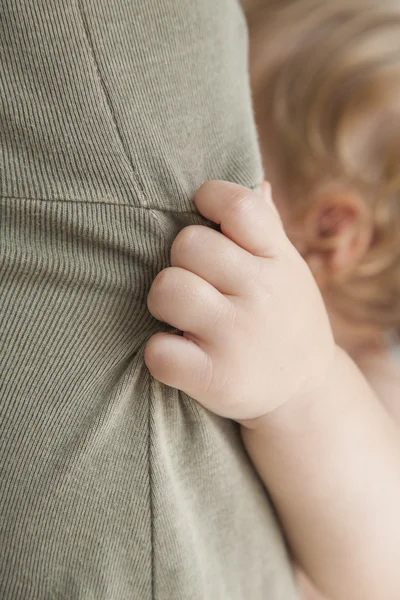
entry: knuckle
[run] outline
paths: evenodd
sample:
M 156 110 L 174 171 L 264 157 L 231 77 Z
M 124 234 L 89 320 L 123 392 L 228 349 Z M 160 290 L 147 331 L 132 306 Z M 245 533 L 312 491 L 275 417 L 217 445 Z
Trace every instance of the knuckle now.
M 144 360 L 146 365 L 152 376 L 161 381 L 165 381 L 169 374 L 170 370 L 170 363 L 169 358 L 165 351 L 165 347 L 160 342 L 159 334 L 157 334 L 147 342 L 144 353 Z
M 147 300 L 147 305 L 149 310 L 154 316 L 160 320 L 162 320 L 161 316 L 163 304 L 164 306 L 167 299 L 171 295 L 172 291 L 176 286 L 175 279 L 176 279 L 173 275 L 171 268 L 166 268 L 157 275 L 154 280 L 150 289 Z
M 174 241 L 171 248 L 171 257 L 176 260 L 181 256 L 186 254 L 188 250 L 193 246 L 194 239 L 197 237 L 198 233 L 199 226 L 193 226 L 195 225 L 186 227 L 179 232 Z
M 240 189 L 233 194 L 232 199 L 230 205 L 231 212 L 236 216 L 240 216 L 248 212 L 253 209 L 255 201 L 254 198 L 254 194 L 249 190 L 244 190 Z
M 205 182 L 204 182 L 197 191 L 196 193 L 196 197 L 198 198 L 203 196 L 207 196 L 211 194 L 218 189 L 218 184 L 220 183 L 216 180 L 210 180 Z
M 153 337 L 147 342 L 144 353 L 144 360 L 146 365 L 150 372 L 153 376 L 157 376 L 159 374 L 162 367 L 162 361 L 163 357 L 159 350 L 159 346 L 157 338 Z
M 234 305 L 230 301 L 226 300 L 224 302 L 220 302 L 215 308 L 213 315 L 213 328 L 222 329 L 227 333 L 231 333 L 235 328 L 236 320 L 236 310 Z
M 171 285 L 171 275 L 170 268 L 166 268 L 159 273 L 154 280 L 152 286 L 152 291 L 155 296 L 164 294 L 167 290 L 168 291 Z

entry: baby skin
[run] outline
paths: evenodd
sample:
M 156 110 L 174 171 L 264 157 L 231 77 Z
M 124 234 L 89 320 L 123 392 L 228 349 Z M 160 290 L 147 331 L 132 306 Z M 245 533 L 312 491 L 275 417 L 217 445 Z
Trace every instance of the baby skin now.
M 157 276 L 149 293 L 148 306 L 154 317 L 182 331 L 183 335 L 158 333 L 149 340 L 145 353 L 146 364 L 155 378 L 190 395 L 210 411 L 239 422 L 244 444 L 277 509 L 295 561 L 322 592 L 332 600 L 397 600 L 400 596 L 400 437 L 398 428 L 354 362 L 335 342 L 328 313 L 316 282 L 306 262 L 287 237 L 267 187 L 264 197 L 235 184 L 215 181 L 203 184 L 194 201 L 200 213 L 220 226 L 220 232 L 203 226 L 186 227 L 175 239 L 171 252 L 171 266 Z

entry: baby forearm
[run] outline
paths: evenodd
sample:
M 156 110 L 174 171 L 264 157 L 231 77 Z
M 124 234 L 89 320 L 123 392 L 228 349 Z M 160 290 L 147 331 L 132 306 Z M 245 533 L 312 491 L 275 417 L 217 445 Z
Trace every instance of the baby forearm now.
M 359 371 L 346 355 L 339 351 L 328 384 L 308 395 L 286 404 L 260 421 L 242 429 L 243 439 L 254 464 L 272 496 L 296 560 L 324 593 L 332 600 L 377 600 L 394 600 L 400 598 L 400 437 L 395 425 L 380 405 Z

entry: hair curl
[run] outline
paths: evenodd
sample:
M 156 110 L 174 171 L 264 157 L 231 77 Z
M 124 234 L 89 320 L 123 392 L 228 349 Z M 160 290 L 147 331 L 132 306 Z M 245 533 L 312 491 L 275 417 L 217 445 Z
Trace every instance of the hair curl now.
M 400 330 L 400 4 L 397 0 L 278 0 L 274 2 L 265 0 L 250 16 L 252 78 L 257 81 L 255 101 L 256 117 L 260 130 L 260 139 L 266 165 L 271 164 L 284 188 L 284 193 L 299 216 L 304 215 L 320 189 L 333 183 L 360 191 L 368 206 L 374 222 L 374 236 L 368 252 L 347 281 L 334 286 L 333 292 L 340 303 L 341 310 L 353 319 L 387 329 Z

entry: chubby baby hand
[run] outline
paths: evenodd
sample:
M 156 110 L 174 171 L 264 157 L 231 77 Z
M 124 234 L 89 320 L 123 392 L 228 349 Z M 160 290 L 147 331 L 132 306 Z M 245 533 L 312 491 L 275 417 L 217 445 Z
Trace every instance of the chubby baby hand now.
M 188 226 L 177 235 L 171 250 L 171 266 L 160 272 L 153 282 L 148 298 L 148 307 L 154 317 L 182 331 L 183 335 L 158 333 L 149 340 L 145 352 L 145 361 L 152 375 L 161 382 L 184 391 L 214 413 L 240 421 L 257 419 L 300 395 L 307 394 L 323 383 L 335 354 L 335 347 L 326 310 L 318 288 L 307 265 L 286 236 L 266 185 L 264 198 L 241 186 L 221 181 L 209 181 L 200 188 L 195 199 L 196 206 L 203 216 L 220 225 L 221 233 L 204 226 Z

